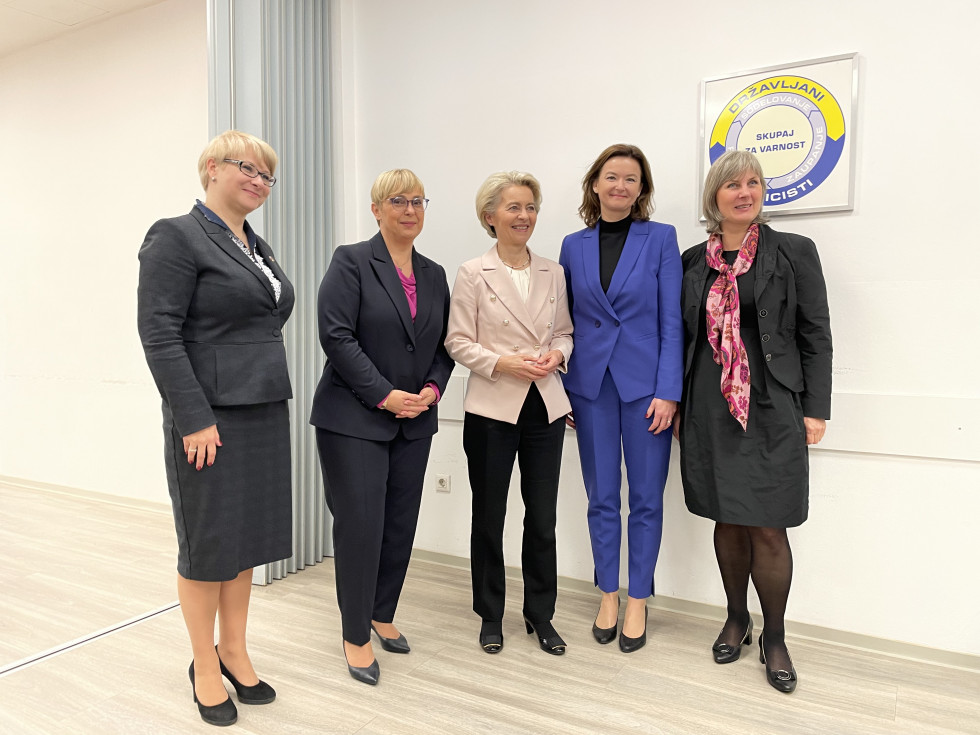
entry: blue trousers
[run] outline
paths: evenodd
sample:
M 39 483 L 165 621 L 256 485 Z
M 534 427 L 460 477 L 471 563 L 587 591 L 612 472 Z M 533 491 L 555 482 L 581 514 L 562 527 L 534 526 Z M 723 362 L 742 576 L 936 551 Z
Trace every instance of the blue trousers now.
M 669 465 L 671 435 L 668 430 L 656 435 L 648 431 L 651 419 L 644 417 L 653 396 L 629 402 L 622 401 L 610 374 L 607 370 L 596 400 L 588 400 L 571 392 L 570 397 L 575 419 L 580 459 L 588 501 L 588 519 L 595 569 L 595 584 L 604 592 L 616 592 L 620 587 L 621 509 L 622 462 L 625 455 L 629 491 L 628 548 L 629 596 L 641 599 L 652 596 L 654 588 L 654 574 L 661 544 L 663 517 L 663 496 Z

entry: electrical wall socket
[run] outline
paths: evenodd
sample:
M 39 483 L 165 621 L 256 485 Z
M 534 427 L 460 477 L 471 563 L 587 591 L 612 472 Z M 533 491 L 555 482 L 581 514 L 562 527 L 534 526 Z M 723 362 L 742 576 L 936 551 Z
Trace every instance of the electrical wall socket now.
M 451 475 L 435 475 L 436 492 L 448 493 L 451 492 Z

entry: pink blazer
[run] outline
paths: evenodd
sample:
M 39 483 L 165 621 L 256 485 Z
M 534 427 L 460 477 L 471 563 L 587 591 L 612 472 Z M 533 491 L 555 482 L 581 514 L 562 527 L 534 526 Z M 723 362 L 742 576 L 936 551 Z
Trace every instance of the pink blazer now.
M 445 345 L 451 357 L 471 371 L 464 401 L 464 409 L 468 412 L 510 423 L 516 423 L 530 387 L 528 382 L 493 371 L 498 358 L 507 354 L 528 354 L 538 357 L 554 349 L 562 353 L 565 359 L 558 370 L 535 382 L 547 408 L 549 421 L 554 421 L 568 413 L 571 409 L 558 372 L 564 372 L 573 348 L 572 334 L 573 328 L 567 302 L 564 271 L 557 262 L 531 254 L 529 295 L 526 304 L 493 246 L 486 254 L 461 264 L 453 287 L 447 335 Z

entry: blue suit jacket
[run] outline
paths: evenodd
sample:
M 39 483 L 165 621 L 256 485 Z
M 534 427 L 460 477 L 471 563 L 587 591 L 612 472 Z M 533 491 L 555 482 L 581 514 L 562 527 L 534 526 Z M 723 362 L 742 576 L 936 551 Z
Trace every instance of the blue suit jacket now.
M 391 441 L 400 430 L 408 440 L 434 435 L 438 429 L 438 406 L 434 404 L 414 419 L 396 419 L 391 412 L 376 407 L 394 388 L 417 394 L 429 382 L 436 384 L 443 396 L 454 365 L 445 348 L 450 299 L 444 268 L 414 250 L 412 257 L 413 271 L 416 279 L 417 313 L 413 323 L 405 293 L 380 231 L 367 241 L 337 248 L 320 286 L 318 298 L 318 330 L 327 361 L 314 396 L 310 423 L 317 427 L 348 436 L 375 441 Z
M 575 348 L 564 381 L 566 390 L 591 400 L 597 397 L 605 372 L 609 368 L 622 401 L 633 401 L 648 396 L 679 401 L 682 390 L 683 366 L 683 330 L 680 305 L 682 270 L 675 228 L 669 225 L 648 221 L 633 221 L 608 291 L 604 293 L 600 282 L 598 228 L 587 228 L 565 237 L 559 261 L 565 270 L 568 298 L 574 326 Z

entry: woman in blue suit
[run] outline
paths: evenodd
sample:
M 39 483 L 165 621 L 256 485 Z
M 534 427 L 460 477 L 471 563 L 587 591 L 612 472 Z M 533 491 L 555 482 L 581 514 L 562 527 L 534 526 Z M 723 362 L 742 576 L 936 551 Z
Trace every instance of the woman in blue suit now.
M 569 423 L 577 429 L 579 452 L 588 499 L 588 518 L 595 568 L 595 582 L 603 594 L 592 632 L 598 643 L 609 643 L 616 637 L 619 608 L 621 521 L 621 462 L 625 455 L 629 488 L 628 548 L 629 595 L 618 646 L 626 653 L 640 649 L 646 642 L 647 598 L 653 594 L 654 575 L 662 534 L 663 498 L 671 445 L 671 423 L 681 396 L 683 335 L 680 306 L 682 269 L 674 227 L 650 221 L 653 190 L 649 165 L 642 151 L 634 145 L 616 144 L 602 152 L 583 178 L 583 202 L 578 211 L 587 227 L 563 239 L 560 261 L 566 272 L 568 297 L 577 343 L 564 383 L 574 411 Z

